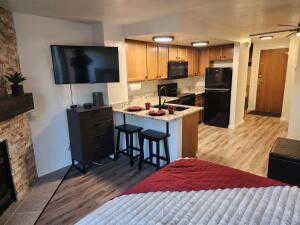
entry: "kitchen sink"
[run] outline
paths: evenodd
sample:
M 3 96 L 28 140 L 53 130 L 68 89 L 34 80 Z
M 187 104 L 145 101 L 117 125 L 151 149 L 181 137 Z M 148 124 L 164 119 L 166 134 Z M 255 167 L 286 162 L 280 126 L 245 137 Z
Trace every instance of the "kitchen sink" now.
M 189 108 L 186 107 L 178 106 L 173 106 L 175 107 L 175 111 L 183 111 Z M 168 109 L 168 105 L 162 105 L 162 109 Z M 159 105 L 155 105 L 152 107 L 156 108 L 159 108 Z

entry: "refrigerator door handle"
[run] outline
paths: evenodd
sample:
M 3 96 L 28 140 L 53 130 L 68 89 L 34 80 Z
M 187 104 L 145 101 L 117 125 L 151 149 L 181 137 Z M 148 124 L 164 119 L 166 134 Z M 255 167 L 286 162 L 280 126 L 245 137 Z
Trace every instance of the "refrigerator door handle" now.
M 206 91 L 213 91 L 226 92 L 230 91 L 230 89 L 219 89 L 209 88 L 205 88 Z

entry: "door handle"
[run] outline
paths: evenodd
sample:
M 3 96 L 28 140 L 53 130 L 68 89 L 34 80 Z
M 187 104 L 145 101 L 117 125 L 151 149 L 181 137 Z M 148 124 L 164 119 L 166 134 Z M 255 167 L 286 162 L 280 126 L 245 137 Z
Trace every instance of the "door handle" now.
M 260 74 L 259 73 L 258 78 L 263 78 L 262 74 Z

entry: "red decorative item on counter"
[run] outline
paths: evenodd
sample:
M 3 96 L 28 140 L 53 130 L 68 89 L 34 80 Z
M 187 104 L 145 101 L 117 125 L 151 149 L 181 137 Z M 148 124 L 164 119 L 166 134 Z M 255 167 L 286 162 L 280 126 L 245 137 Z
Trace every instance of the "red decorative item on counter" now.
M 149 115 L 154 116 L 162 116 L 166 114 L 166 111 L 164 110 L 156 110 L 158 111 L 154 110 L 150 110 L 152 111 L 149 111 Z
M 175 110 L 175 106 L 170 105 L 169 104 L 168 109 L 169 114 L 174 114 Z
M 143 110 L 143 108 L 139 106 L 131 106 L 127 108 L 127 111 L 134 112 Z
M 150 102 L 146 102 L 145 105 L 146 110 L 149 110 L 151 106 L 151 103 Z

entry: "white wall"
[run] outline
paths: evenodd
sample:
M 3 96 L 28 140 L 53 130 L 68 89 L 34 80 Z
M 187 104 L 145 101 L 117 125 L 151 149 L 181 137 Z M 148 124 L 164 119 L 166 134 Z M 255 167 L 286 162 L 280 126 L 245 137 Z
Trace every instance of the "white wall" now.
M 291 102 L 289 116 L 288 138 L 290 138 L 300 140 L 300 113 L 299 115 L 300 107 L 300 103 L 299 105 L 300 97 L 300 38 L 294 38 L 296 39 L 292 40 L 294 43 L 294 48 L 295 52 L 293 58 L 295 59 L 291 60 L 295 62 L 293 66 L 291 66 L 290 72 L 294 74 L 294 79 L 291 81 L 294 85 L 293 89 L 290 92 L 291 99 L 290 100 Z
M 270 49 L 285 48 L 289 48 L 289 39 L 273 39 L 275 40 L 270 40 L 260 41 L 254 42 L 253 49 L 252 61 L 251 74 L 250 82 L 249 97 L 249 102 L 248 111 L 252 111 L 255 110 L 256 106 L 257 86 L 258 76 L 259 72 L 259 68 L 260 54 L 261 50 Z M 284 114 L 281 116 L 286 117 Z
M 49 173 L 70 164 L 70 157 L 68 129 L 66 115 L 66 109 L 71 103 L 69 85 L 55 85 L 53 77 L 50 50 L 49 46 L 52 44 L 67 44 L 74 45 L 78 44 L 87 45 L 93 44 L 97 38 L 93 35 L 94 31 L 92 26 L 86 24 L 70 22 L 62 20 L 15 13 L 14 14 L 15 25 L 17 36 L 18 49 L 22 71 L 28 78 L 24 85 L 27 92 L 32 92 L 34 96 L 35 109 L 31 114 L 30 126 L 31 126 L 37 166 L 39 176 Z M 96 84 L 78 84 L 72 86 L 74 103 L 78 104 L 92 101 L 91 93 L 94 91 L 106 91 L 106 85 Z M 102 32 L 98 30 L 99 38 Z
M 230 115 L 230 119 L 229 128 L 233 129 L 234 128 L 242 123 L 243 123 L 246 91 L 247 81 L 248 66 L 249 56 L 249 49 L 250 45 L 248 41 L 243 43 L 236 43 L 234 46 L 233 69 L 232 85 L 231 96 Z

